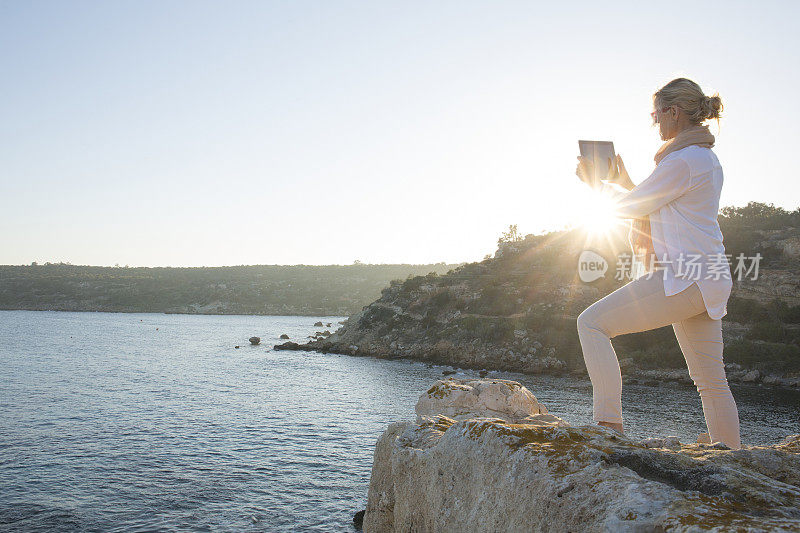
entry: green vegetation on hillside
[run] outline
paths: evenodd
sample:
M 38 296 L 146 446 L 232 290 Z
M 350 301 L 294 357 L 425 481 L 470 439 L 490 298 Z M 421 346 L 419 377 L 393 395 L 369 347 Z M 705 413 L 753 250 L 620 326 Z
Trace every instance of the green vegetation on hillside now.
M 346 344 L 385 346 L 374 351 L 387 351 L 385 344 L 404 345 L 423 343 L 452 346 L 452 354 L 463 353 L 476 343 L 485 352 L 495 348 L 519 360 L 522 368 L 534 366 L 530 360 L 552 352 L 572 369 L 584 367 L 575 321 L 578 314 L 590 304 L 629 281 L 607 276 L 588 285 L 577 280 L 577 257 L 582 249 L 591 248 L 607 258 L 628 250 L 626 231 L 587 246 L 585 233 L 578 229 L 541 235 L 520 236 L 513 225 L 500 237 L 497 256 L 459 267 L 443 275 L 433 274 L 392 281 L 376 303 L 367 308 L 356 324 L 347 324 Z M 800 372 L 800 306 L 797 302 L 800 280 L 797 256 L 800 251 L 800 209 L 792 211 L 753 201 L 746 206 L 722 208 L 719 218 L 727 254 L 761 255 L 761 274 L 780 274 L 788 301 L 774 296 L 774 287 L 765 287 L 771 282 L 758 280 L 748 283 L 757 290 L 746 292 L 736 283 L 722 324 L 732 326 L 726 338 L 725 361 L 764 371 Z M 686 368 L 671 325 L 657 330 L 615 337 L 614 344 L 621 359 L 631 357 L 639 368 Z
M 101 267 L 54 264 L 19 266 L 0 266 L 0 309 L 136 312 L 163 312 L 227 314 L 307 315 L 348 315 L 356 312 L 379 296 L 381 290 L 393 279 L 433 272 L 443 273 L 458 265 L 441 263 L 425 265 L 374 265 L 357 263 L 352 265 L 286 265 L 178 268 L 164 267 L 155 268 Z

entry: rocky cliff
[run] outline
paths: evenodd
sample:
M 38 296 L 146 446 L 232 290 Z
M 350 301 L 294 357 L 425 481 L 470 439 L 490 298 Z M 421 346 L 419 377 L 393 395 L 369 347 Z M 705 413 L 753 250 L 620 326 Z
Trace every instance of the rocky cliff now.
M 305 344 L 288 344 L 282 347 L 391 358 L 405 357 L 466 368 L 520 371 L 527 373 L 586 373 L 576 329 L 576 316 L 590 304 L 631 280 L 614 273 L 614 258 L 628 251 L 624 234 L 592 240 L 579 230 L 531 236 L 500 244 L 494 257 L 479 262 L 466 264 L 441 275 L 431 274 L 393 281 L 382 292 L 381 297 L 353 315 L 335 333 L 320 335 Z M 791 226 L 780 229 L 755 230 L 746 224 L 729 222 L 726 237 L 730 254 L 761 255 L 757 270 L 738 277 L 723 322 L 728 379 L 800 387 L 800 228 Z M 621 336 L 613 339 L 626 381 L 677 380 L 692 383 L 671 326 L 653 331 Z M 589 283 L 579 280 L 577 266 L 582 250 L 595 250 L 610 263 L 607 275 Z
M 791 436 L 778 445 L 731 450 L 720 444 L 682 444 L 675 437 L 655 438 L 637 442 L 598 426 L 573 426 L 549 413 L 524 386 L 508 380 L 440 380 L 421 396 L 416 408 L 416 420 L 391 423 L 376 444 L 363 529 L 366 533 L 456 531 L 470 532 L 605 531 L 800 531 L 800 435 Z

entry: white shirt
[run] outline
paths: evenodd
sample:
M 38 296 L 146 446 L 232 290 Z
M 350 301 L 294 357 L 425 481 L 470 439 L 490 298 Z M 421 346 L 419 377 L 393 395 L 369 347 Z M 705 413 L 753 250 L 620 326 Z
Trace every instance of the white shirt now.
M 717 220 L 721 190 L 724 178 L 720 163 L 711 149 L 694 145 L 672 152 L 663 158 L 649 177 L 629 191 L 605 182 L 600 192 L 610 196 L 614 201 L 618 216 L 622 218 L 639 218 L 649 214 L 653 246 L 657 261 L 663 261 L 664 271 L 656 271 L 651 275 L 664 275 L 665 296 L 677 294 L 696 281 L 701 292 L 709 317 L 719 319 L 727 314 L 727 302 L 733 285 L 728 261 L 723 244 L 723 236 Z

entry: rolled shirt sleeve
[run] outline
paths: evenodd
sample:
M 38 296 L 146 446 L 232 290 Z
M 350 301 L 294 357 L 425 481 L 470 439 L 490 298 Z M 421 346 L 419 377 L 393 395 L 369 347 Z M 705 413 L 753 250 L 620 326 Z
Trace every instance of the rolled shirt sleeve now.
M 691 185 L 691 175 L 689 166 L 683 159 L 675 157 L 662 161 L 654 170 L 649 177 L 629 191 L 625 190 L 617 185 L 604 181 L 600 193 L 606 195 L 614 201 L 616 213 L 620 218 L 641 218 L 653 212 L 687 192 Z

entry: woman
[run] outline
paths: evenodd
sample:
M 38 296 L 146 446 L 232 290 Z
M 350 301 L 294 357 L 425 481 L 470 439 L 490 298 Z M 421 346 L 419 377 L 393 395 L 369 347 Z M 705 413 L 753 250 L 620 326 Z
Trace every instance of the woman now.
M 655 155 L 656 168 L 649 177 L 637 186 L 632 183 L 619 156 L 610 165 L 610 179 L 600 184 L 593 182 L 591 162 L 580 157 L 577 172 L 582 181 L 613 198 L 618 216 L 633 220 L 630 238 L 635 255 L 645 255 L 648 275 L 637 278 L 588 307 L 577 318 L 577 327 L 586 365 L 593 387 L 593 417 L 597 423 L 623 433 L 620 367 L 610 339 L 618 335 L 649 330 L 672 324 L 692 378 L 701 397 L 708 433 L 699 437 L 698 442 L 720 442 L 733 449 L 741 448 L 738 412 L 725 375 L 721 319 L 727 312 L 726 305 L 733 284 L 717 218 L 723 175 L 719 161 L 711 149 L 715 139 L 703 121 L 719 117 L 722 106 L 719 96 L 706 96 L 696 82 L 680 77 L 670 82 L 654 94 L 654 110 L 651 114 L 665 143 Z

